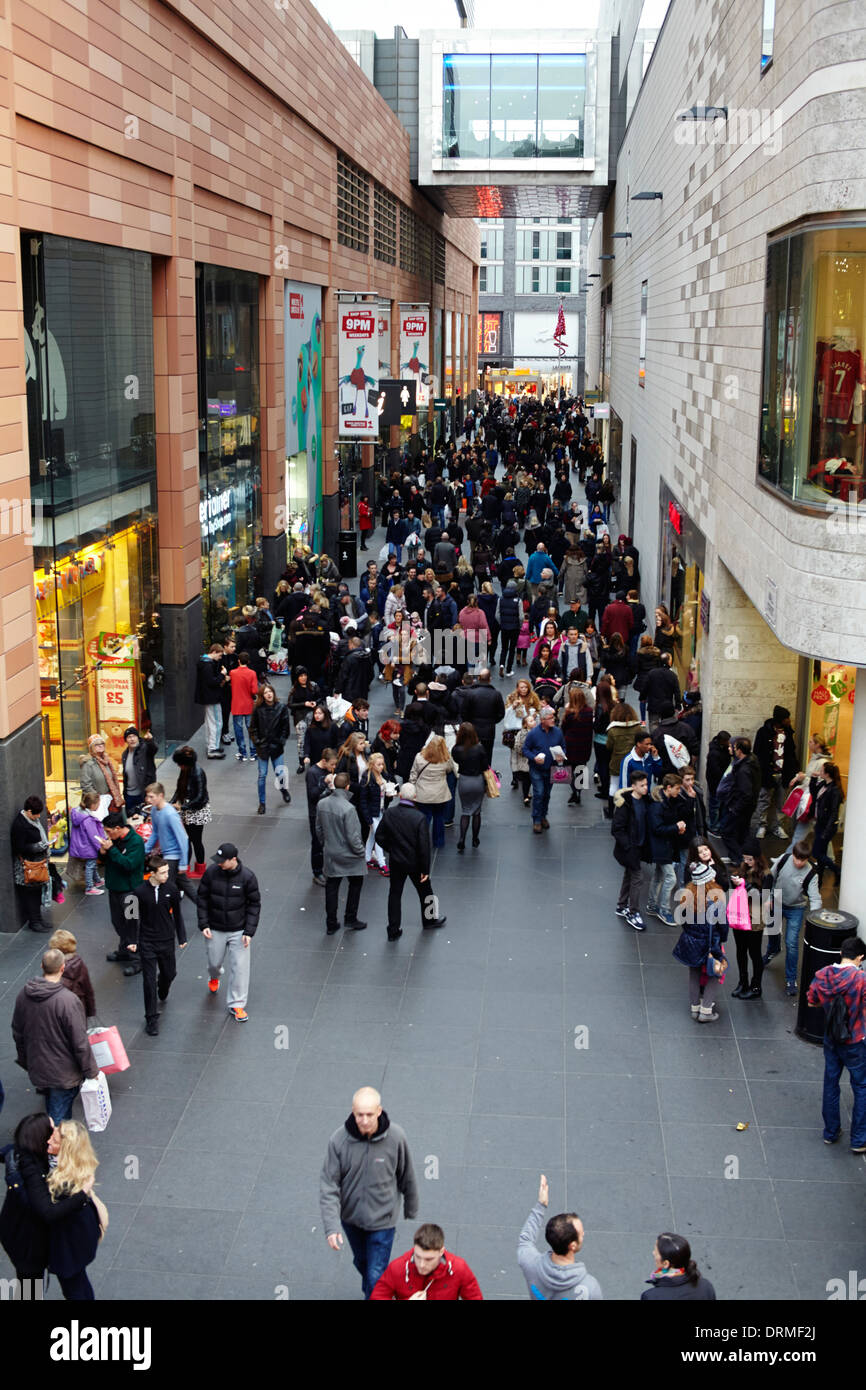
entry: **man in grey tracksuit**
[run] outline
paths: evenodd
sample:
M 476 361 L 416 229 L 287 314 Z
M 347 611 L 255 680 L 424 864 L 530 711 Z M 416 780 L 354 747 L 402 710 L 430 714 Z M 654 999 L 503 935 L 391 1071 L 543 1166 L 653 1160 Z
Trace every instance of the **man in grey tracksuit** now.
M 414 1220 L 418 1214 L 418 1189 L 406 1135 L 400 1126 L 392 1123 L 382 1107 L 380 1094 L 367 1086 L 353 1095 L 352 1112 L 342 1127 L 331 1136 L 320 1178 L 320 1209 L 329 1246 L 337 1252 L 342 1245 L 341 1224 L 354 1256 L 353 1262 L 362 1277 L 364 1299 L 368 1299 L 389 1262 L 402 1194 L 405 1220 Z
M 551 1249 L 542 1255 L 536 1248 L 536 1241 L 546 1215 L 549 1198 L 547 1178 L 541 1175 L 538 1198 L 525 1223 L 519 1238 L 518 1261 L 527 1283 L 531 1298 L 539 1301 L 602 1300 L 602 1292 L 596 1279 L 587 1273 L 585 1265 L 575 1259 L 583 1244 L 584 1229 L 580 1218 L 574 1213 L 562 1213 L 547 1220 L 545 1235 Z

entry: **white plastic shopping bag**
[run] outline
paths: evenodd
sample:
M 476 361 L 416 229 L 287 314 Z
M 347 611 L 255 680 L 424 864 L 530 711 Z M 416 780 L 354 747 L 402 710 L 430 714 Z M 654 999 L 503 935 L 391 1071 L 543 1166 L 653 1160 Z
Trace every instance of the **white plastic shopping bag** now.
M 87 1128 L 94 1133 L 106 1130 L 112 1111 L 111 1100 L 107 1080 L 104 1072 L 100 1071 L 96 1079 L 85 1079 L 81 1085 L 80 1092 Z

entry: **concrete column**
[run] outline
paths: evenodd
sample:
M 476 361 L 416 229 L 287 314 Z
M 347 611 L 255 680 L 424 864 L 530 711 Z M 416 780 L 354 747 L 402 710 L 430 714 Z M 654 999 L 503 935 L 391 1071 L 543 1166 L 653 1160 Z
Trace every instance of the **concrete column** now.
M 156 420 L 156 458 L 159 530 L 160 593 L 164 648 L 166 733 L 169 740 L 188 739 L 202 721 L 202 709 L 191 702 L 196 662 L 202 650 L 201 553 L 200 549 L 197 362 L 195 327 L 195 262 L 190 256 L 154 258 L 152 283 Z
M 854 706 L 845 817 L 846 828 L 839 899 L 840 909 L 855 914 L 860 920 L 859 935 L 863 936 L 866 913 L 866 856 L 862 851 L 859 839 L 866 814 L 866 680 L 858 676 L 858 686 L 864 687 L 857 690 Z

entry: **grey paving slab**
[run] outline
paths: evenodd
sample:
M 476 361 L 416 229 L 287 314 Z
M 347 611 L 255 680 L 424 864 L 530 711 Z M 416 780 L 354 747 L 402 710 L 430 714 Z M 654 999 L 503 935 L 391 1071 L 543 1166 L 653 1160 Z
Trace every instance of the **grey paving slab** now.
M 565 1155 L 567 1167 L 582 1174 L 594 1173 L 664 1175 L 666 1171 L 666 1156 L 661 1127 L 657 1122 L 628 1120 L 600 1122 L 587 1115 L 570 1115 L 566 1123 Z
M 116 1268 L 128 1271 L 150 1272 L 153 1276 L 164 1273 L 199 1276 L 204 1269 L 212 1276 L 221 1272 L 239 1224 L 239 1213 L 213 1207 L 198 1209 L 169 1205 L 141 1206 L 137 1209 L 117 1251 L 114 1262 Z
M 779 1239 L 785 1234 L 777 1204 L 778 1183 L 743 1178 L 733 1179 L 683 1176 L 672 1182 L 675 1229 L 691 1241 L 694 1236 L 702 1236 L 709 1240 L 716 1236 L 740 1236 L 752 1239 Z
M 775 1171 L 763 1141 L 764 1132 L 752 1123 L 747 1130 L 737 1131 L 735 1124 L 665 1123 L 663 1127 L 666 1154 L 667 1170 L 672 1178 L 702 1176 L 727 1179 L 730 1174 L 742 1179 L 768 1180 Z

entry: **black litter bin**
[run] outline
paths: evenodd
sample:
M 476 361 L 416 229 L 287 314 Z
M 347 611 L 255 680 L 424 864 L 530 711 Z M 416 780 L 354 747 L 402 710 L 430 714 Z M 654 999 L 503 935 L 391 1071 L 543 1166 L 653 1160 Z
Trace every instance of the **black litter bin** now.
M 857 935 L 859 919 L 847 912 L 820 909 L 806 915 L 805 923 L 797 1019 L 795 1030 L 800 1037 L 817 1044 L 823 1044 L 825 1025 L 825 1013 L 821 1006 L 810 1006 L 807 1001 L 807 993 L 817 971 L 825 966 L 839 962 L 841 944 L 846 938 Z
M 343 579 L 353 579 L 357 577 L 357 534 L 353 531 L 344 530 L 338 533 L 338 567 Z

